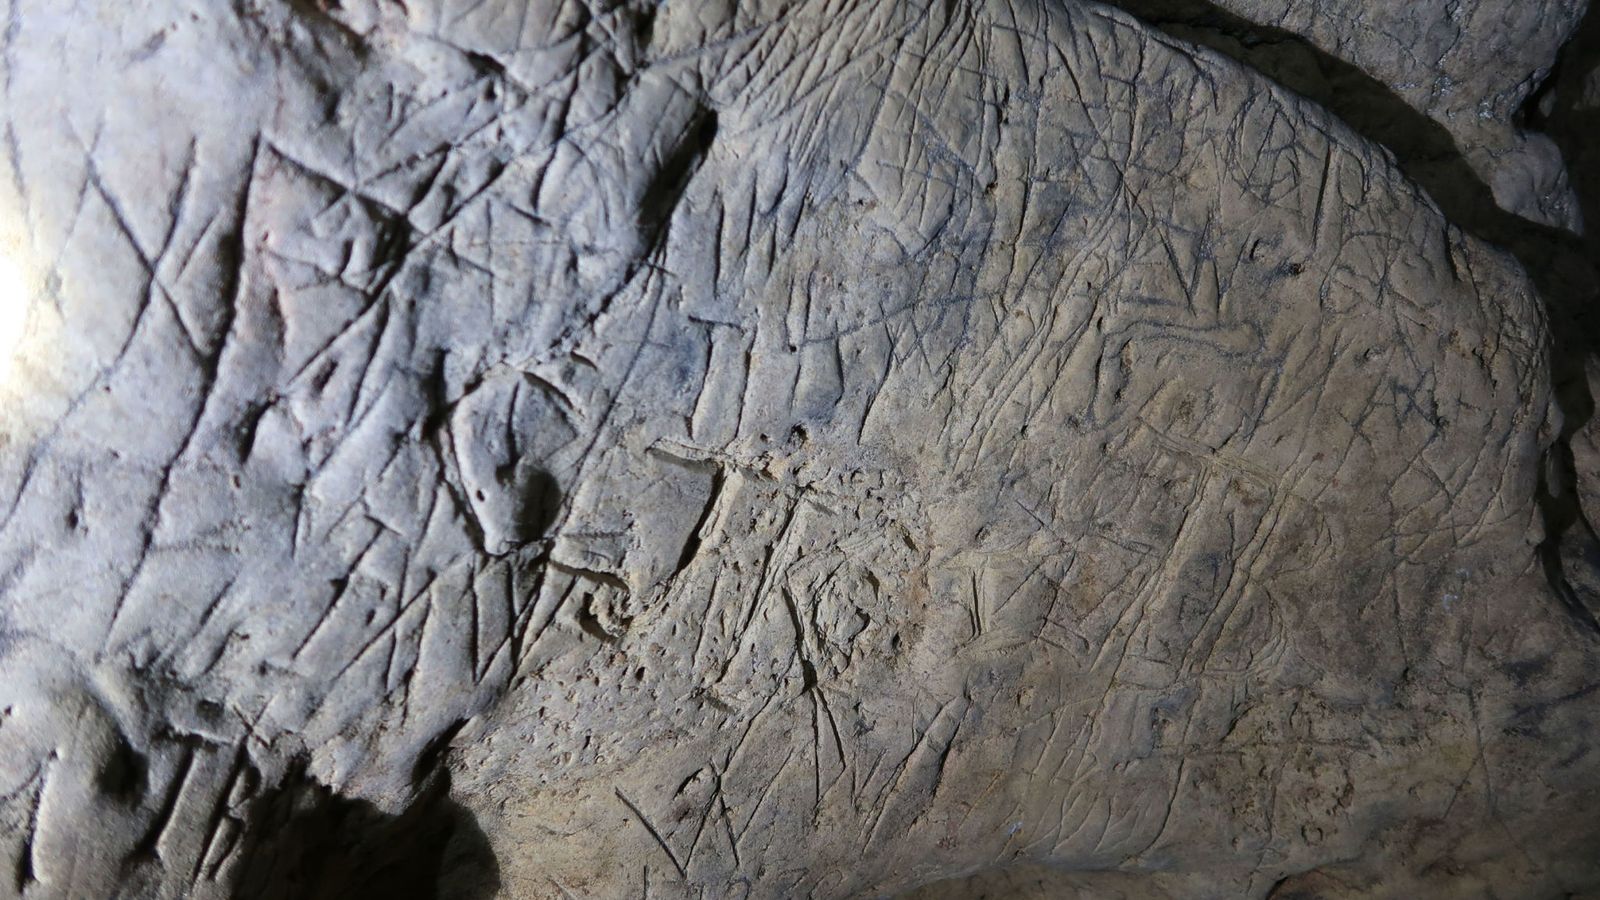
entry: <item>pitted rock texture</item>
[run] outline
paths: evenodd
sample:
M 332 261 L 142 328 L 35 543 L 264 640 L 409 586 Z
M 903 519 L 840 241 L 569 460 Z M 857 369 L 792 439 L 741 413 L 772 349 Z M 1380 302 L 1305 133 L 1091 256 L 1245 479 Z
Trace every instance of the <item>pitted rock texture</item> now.
M 1460 230 L 1377 148 L 1315 103 L 1107 6 L 1057 0 L 666 2 L 587 0 L 56 3 L 12 0 L 5 35 L 4 239 L 30 303 L 5 376 L 0 464 L 0 810 L 10 890 L 32 896 L 857 897 L 1045 878 L 1093 896 L 1547 896 L 1600 890 L 1600 758 L 1591 751 L 1600 645 L 1553 592 L 1542 559 L 1548 450 L 1571 430 L 1554 392 L 1546 311 L 1517 259 Z

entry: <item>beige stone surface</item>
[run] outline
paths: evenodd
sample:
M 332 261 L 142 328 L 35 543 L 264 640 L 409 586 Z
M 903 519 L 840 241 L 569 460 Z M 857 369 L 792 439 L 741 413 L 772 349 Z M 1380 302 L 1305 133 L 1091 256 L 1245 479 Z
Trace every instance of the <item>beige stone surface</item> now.
M 1600 887 L 1600 758 L 1593 753 L 1600 647 L 1546 581 L 1541 470 L 1563 430 L 1544 305 L 1518 259 L 1462 231 L 1376 146 L 1309 99 L 1107 6 L 1052 0 L 666 2 L 571 0 L 13 2 L 5 26 L 0 240 L 22 310 L 0 385 L 0 887 L 25 897 L 751 897 L 972 896 L 1041 879 L 1088 896 L 1562 896 Z
M 1369 2 L 1365 0 L 1220 0 L 1218 6 L 1255 22 L 1301 36 L 1333 56 L 1358 66 L 1421 112 L 1443 125 L 1463 156 L 1505 210 L 1538 222 L 1573 229 L 1583 227 L 1581 204 L 1572 193 L 1560 150 L 1545 134 L 1526 129 L 1525 105 L 1549 76 L 1559 52 L 1587 7 L 1585 0 L 1422 0 L 1418 2 Z M 1175 0 L 1174 7 L 1194 10 L 1204 4 Z

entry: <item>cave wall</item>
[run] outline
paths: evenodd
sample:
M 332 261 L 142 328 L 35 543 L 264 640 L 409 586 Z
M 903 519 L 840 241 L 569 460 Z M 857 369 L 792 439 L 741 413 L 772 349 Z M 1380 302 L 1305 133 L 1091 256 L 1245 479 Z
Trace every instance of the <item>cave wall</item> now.
M 0 247 L 8 326 L 0 402 L 0 892 L 23 897 L 973 897 L 1558 896 L 1600 891 L 1600 758 L 1590 749 L 1600 698 L 1592 389 L 1594 210 L 1592 23 L 1579 2 L 1113 4 L 1056 0 L 649 2 L 645 0 L 147 0 L 126 4 L 10 0 L 4 25 Z

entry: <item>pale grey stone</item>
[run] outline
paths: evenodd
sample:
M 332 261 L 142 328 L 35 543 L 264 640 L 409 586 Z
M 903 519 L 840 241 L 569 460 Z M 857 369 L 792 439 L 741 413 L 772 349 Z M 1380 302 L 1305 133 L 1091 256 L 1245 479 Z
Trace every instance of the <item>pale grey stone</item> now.
M 1025 888 L 1030 877 L 1091 896 L 1548 896 L 1600 890 L 1597 638 L 1547 576 L 1551 448 L 1565 448 L 1573 413 L 1553 389 L 1549 317 L 1523 262 L 1453 224 L 1379 145 L 1262 74 L 1105 5 L 1053 0 L 666 2 L 600 0 L 12 2 L 7 11 L 0 227 L 23 315 L 0 390 L 0 789 L 4 890 L 28 897 L 847 897 Z

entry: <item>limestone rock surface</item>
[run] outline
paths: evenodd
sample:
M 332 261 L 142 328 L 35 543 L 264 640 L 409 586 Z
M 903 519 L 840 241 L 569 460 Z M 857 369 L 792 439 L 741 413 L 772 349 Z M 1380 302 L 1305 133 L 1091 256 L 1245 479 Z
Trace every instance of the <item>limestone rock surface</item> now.
M 651 2 L 644 0 L 11 0 L 4 26 L 0 230 L 6 312 L 0 420 L 0 891 L 23 897 L 962 897 L 1030 889 L 1098 897 L 1593 896 L 1600 888 L 1599 643 L 1562 586 L 1552 495 L 1580 504 L 1578 430 L 1545 284 L 1527 261 L 1464 230 L 1378 146 L 1316 101 L 1125 11 L 1078 0 Z M 1481 105 L 1501 128 L 1577 11 L 1568 2 L 1529 5 L 1527 59 L 1484 68 L 1496 2 L 1457 5 L 1460 57 L 1419 58 L 1405 71 L 1458 81 L 1470 104 L 1431 81 L 1406 96 L 1452 126 Z M 1388 58 L 1358 17 L 1330 14 L 1329 51 Z M 1492 156 L 1498 139 L 1458 132 Z
M 1545 224 L 1575 229 L 1582 226 L 1581 208 L 1571 190 L 1560 150 L 1548 136 L 1525 130 L 1525 107 L 1545 80 L 1588 5 L 1584 0 L 1428 0 L 1400 3 L 1359 0 L 1220 0 L 1218 6 L 1255 22 L 1302 36 L 1332 56 L 1365 70 L 1410 105 L 1445 126 L 1461 154 L 1492 191 L 1497 202 L 1508 211 Z M 1178 0 L 1173 7 L 1192 16 L 1201 4 Z

